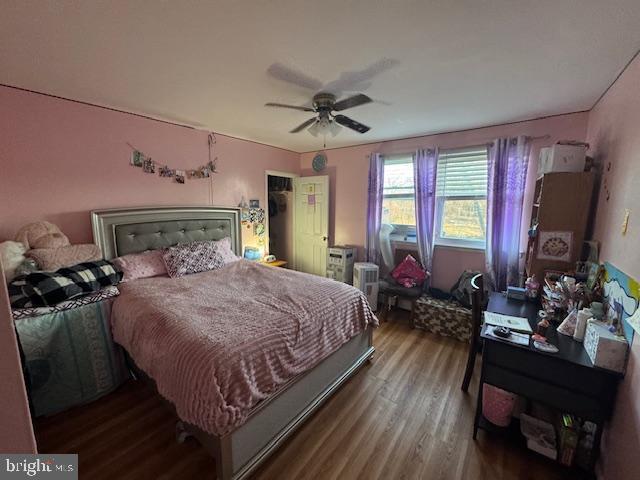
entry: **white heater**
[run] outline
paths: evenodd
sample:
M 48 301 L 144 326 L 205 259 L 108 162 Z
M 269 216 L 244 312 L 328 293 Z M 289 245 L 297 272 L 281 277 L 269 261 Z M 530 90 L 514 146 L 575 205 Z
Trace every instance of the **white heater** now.
M 370 306 L 373 311 L 377 311 L 377 304 L 379 285 L 378 286 L 379 268 L 376 264 L 363 262 L 356 262 L 354 265 L 353 286 L 362 291 L 366 296 Z

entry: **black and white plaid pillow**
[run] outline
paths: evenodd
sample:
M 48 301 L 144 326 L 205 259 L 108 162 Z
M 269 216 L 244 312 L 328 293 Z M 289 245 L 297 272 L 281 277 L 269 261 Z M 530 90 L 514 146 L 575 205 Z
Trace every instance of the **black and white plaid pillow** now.
M 106 287 L 116 285 L 121 281 L 123 273 L 110 262 L 105 260 L 81 263 L 70 267 L 60 269 L 55 272 L 35 272 L 15 278 L 8 286 L 8 290 L 12 307 L 19 308 L 40 307 L 54 305 L 73 298 L 99 291 Z

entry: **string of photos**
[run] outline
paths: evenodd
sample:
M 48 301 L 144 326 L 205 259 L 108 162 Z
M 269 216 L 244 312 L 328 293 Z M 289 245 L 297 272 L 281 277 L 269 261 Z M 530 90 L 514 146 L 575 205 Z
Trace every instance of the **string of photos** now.
M 187 170 L 175 169 L 166 164 L 160 165 L 151 158 L 129 143 L 126 144 L 133 150 L 131 156 L 130 165 L 135 167 L 142 168 L 143 173 L 155 174 L 157 168 L 159 177 L 169 178 L 173 178 L 176 183 L 184 184 L 186 179 L 201 179 L 208 178 L 217 173 L 217 157 L 212 156 L 216 139 L 214 133 L 208 134 L 208 161 L 206 165 L 202 165 L 195 169 Z

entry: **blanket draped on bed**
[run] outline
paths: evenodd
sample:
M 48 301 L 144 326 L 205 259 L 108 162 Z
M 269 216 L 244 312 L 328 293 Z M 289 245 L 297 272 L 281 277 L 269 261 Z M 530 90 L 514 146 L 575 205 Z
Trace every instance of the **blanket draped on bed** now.
M 174 404 L 181 419 L 195 425 L 212 434 L 223 435 L 232 431 L 245 421 L 252 407 L 297 375 L 309 370 L 349 340 L 377 321 L 362 293 L 351 286 L 328 279 L 240 260 L 217 270 L 176 278 L 148 278 L 122 284 L 120 297 L 114 302 L 112 317 L 114 340 L 125 347 L 139 367 L 155 380 L 160 394 Z
M 112 299 L 106 299 L 100 301 L 63 310 L 57 310 L 46 314 L 15 319 L 16 328 L 25 357 L 26 368 L 29 376 L 31 400 L 36 416 L 53 414 L 71 407 L 92 401 L 116 389 L 129 375 L 124 363 L 124 357 L 121 348 L 114 344 L 111 334 L 109 322 Z

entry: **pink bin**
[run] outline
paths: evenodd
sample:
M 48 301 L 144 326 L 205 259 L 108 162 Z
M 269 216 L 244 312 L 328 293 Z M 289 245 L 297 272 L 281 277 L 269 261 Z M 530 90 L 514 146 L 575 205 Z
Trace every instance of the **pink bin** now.
M 488 384 L 483 384 L 483 391 L 482 406 L 483 416 L 490 422 L 498 426 L 505 427 L 510 424 L 512 415 L 514 408 L 517 395 Z

